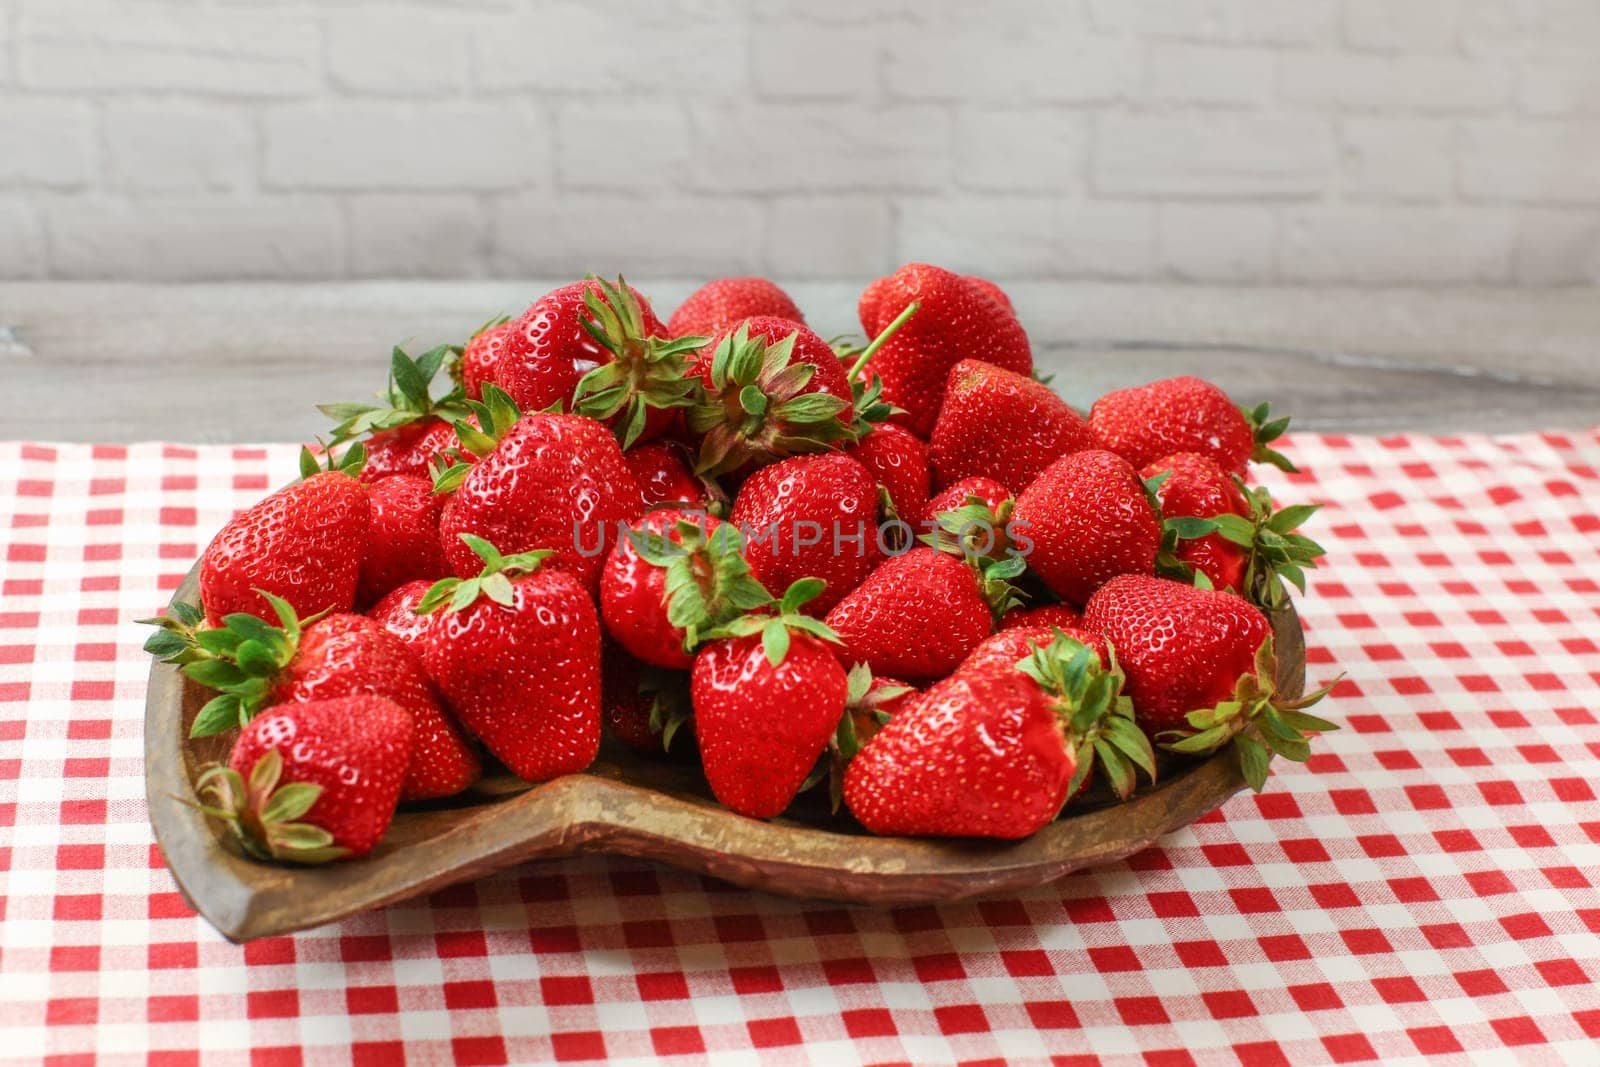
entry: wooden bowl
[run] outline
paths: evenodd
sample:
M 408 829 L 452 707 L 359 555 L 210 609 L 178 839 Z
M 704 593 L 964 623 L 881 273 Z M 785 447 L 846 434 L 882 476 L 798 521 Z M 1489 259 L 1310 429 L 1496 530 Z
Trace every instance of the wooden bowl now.
M 234 734 L 190 741 L 188 727 L 206 699 L 204 691 L 167 663 L 152 664 L 146 712 L 147 800 L 155 834 L 179 887 L 191 905 L 229 939 L 238 942 L 316 926 L 527 861 L 598 851 L 642 857 L 786 896 L 869 904 L 940 902 L 1039 886 L 1078 868 L 1120 860 L 1217 808 L 1245 784 L 1230 752 L 1199 762 L 1168 762 L 1158 781 L 1124 804 L 1092 795 L 1073 802 L 1062 817 L 1029 839 L 1017 842 L 889 838 L 870 836 L 844 814 L 830 816 L 814 790 L 780 818 L 765 823 L 733 814 L 714 803 L 696 767 L 653 759 L 608 743 L 589 772 L 531 786 L 501 771 L 462 797 L 399 812 L 380 846 L 365 859 L 308 869 L 252 861 L 231 848 L 221 824 L 183 802 L 194 800 L 193 783 L 205 765 L 225 760 Z M 1279 688 L 1297 696 L 1304 686 L 1304 642 L 1293 608 L 1273 619 L 1280 666 Z M 192 571 L 174 598 L 198 603 L 197 574 Z

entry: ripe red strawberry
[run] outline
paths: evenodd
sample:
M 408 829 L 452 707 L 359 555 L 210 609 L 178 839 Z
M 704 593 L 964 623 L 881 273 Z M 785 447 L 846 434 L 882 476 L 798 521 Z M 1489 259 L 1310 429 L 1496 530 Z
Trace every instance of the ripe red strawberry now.
M 826 642 L 833 635 L 814 619 L 798 614 L 803 599 L 821 587 L 816 581 L 803 581 L 790 588 L 775 615 L 747 616 L 725 627 L 696 656 L 691 676 L 691 695 L 703 768 L 714 795 L 725 807 L 753 818 L 771 818 L 786 810 L 837 729 L 849 693 L 846 674 Z
M 427 635 L 438 616 L 419 614 L 416 610 L 434 582 L 419 579 L 407 583 L 392 590 L 367 612 L 367 616 L 400 640 L 421 660 Z
M 745 556 L 755 577 L 776 597 L 800 578 L 816 577 L 827 583 L 821 593 L 805 606 L 808 613 L 825 613 L 863 580 L 882 556 L 877 541 L 877 485 L 862 464 L 836 452 L 790 458 L 760 469 L 746 479 L 735 498 L 729 521 L 740 530 L 745 542 Z
M 924 682 L 947 676 L 993 629 L 991 607 L 978 572 L 960 559 L 921 545 L 904 554 L 888 558 L 827 614 L 826 621 L 845 643 L 845 661 L 869 663 L 874 673 Z
M 660 668 L 687 670 L 694 660 L 690 648 L 707 631 L 770 602 L 769 593 L 750 575 L 750 568 L 740 554 L 742 546 L 737 530 L 710 516 L 670 509 L 652 512 L 616 542 L 606 561 L 600 585 L 600 609 L 608 635 L 635 657 Z
M 369 518 L 368 550 L 360 568 L 356 601 L 360 606 L 371 606 L 392 589 L 409 581 L 421 579 L 435 580 L 449 573 L 438 535 L 438 520 L 445 498 L 434 493 L 431 480 L 425 476 L 401 474 L 380 479 L 368 486 Z
M 370 694 L 391 700 L 412 716 L 417 730 L 401 796 L 410 801 L 460 793 L 477 779 L 480 769 L 477 757 L 442 705 L 438 691 L 414 652 L 376 621 L 360 615 L 336 613 L 304 625 L 286 601 L 272 597 L 277 627 L 245 614 L 228 615 L 221 627 L 196 630 L 197 612 L 180 604 L 166 618 L 147 620 L 161 628 L 146 644 L 146 650 L 179 666 L 185 675 L 218 694 L 200 710 L 191 726 L 191 737 L 211 736 L 246 725 L 264 706 Z
M 505 343 L 512 330 L 513 324 L 509 318 L 502 316 L 490 321 L 474 333 L 463 348 L 460 363 L 461 384 L 466 396 L 474 400 L 481 399 L 483 384 L 498 381 L 499 363 L 505 351 Z
M 1269 446 L 1288 426 L 1289 418 L 1271 420 L 1265 403 L 1248 412 L 1240 410 L 1218 386 L 1198 377 L 1182 376 L 1111 392 L 1098 399 L 1090 409 L 1089 424 L 1106 448 L 1119 454 L 1137 469 L 1177 452 L 1195 452 L 1211 457 L 1225 472 L 1243 475 L 1250 461 L 1265 462 L 1292 472 L 1293 464 Z
M 436 488 L 454 491 L 441 510 L 439 533 L 447 560 L 458 577 L 476 574 L 482 563 L 459 535 L 475 534 L 514 553 L 547 548 L 555 553 L 547 566 L 571 572 L 590 590 L 597 588 L 605 548 L 619 525 L 640 515 L 642 495 L 615 440 L 594 420 L 579 416 L 536 413 L 520 417 L 504 395 L 491 388 L 489 402 L 478 406 L 483 432 L 467 430 L 461 439 L 465 449 L 482 457 L 473 466 L 453 468 L 438 480 Z
M 699 362 L 701 393 L 688 414 L 688 426 L 701 436 L 699 470 L 713 475 L 742 473 L 784 457 L 826 450 L 851 436 L 853 394 L 843 368 L 829 344 L 806 327 L 786 319 L 768 317 L 743 320 L 713 340 Z
M 1084 419 L 1048 386 L 1030 377 L 976 360 L 962 360 L 952 368 L 930 442 L 930 457 L 937 485 L 946 486 L 966 477 L 985 476 L 1002 483 L 1014 494 L 1019 494 L 1049 465 L 1064 455 L 1101 447 Z
M 1315 568 L 1324 550 L 1314 541 L 1296 531 L 1321 505 L 1296 505 L 1278 509 L 1265 486 L 1247 490 L 1236 476 L 1225 474 L 1211 459 L 1196 453 L 1180 453 L 1152 463 L 1143 474 L 1160 502 L 1168 535 L 1158 567 L 1158 573 L 1234 591 L 1269 610 L 1287 603 L 1284 580 L 1305 591 L 1305 569 Z
M 1122 573 L 1152 573 L 1162 538 L 1162 525 L 1136 472 L 1121 457 L 1107 451 L 1089 450 L 1063 457 L 1044 471 L 1018 498 L 1012 514 L 1012 529 L 1032 542 L 1027 565 L 1063 600 L 1082 605 L 1101 584 Z
M 931 496 L 924 510 L 924 518 L 929 522 L 937 522 L 938 515 L 976 504 L 984 507 L 997 516 L 1004 515 L 1009 516 L 1013 501 L 1009 489 L 992 479 L 980 475 L 959 479 Z
M 705 509 L 715 505 L 726 505 L 726 498 L 716 481 L 694 473 L 694 456 L 689 447 L 678 441 L 660 440 L 636 446 L 624 452 L 624 459 L 641 489 L 643 507 L 645 511 L 664 505 L 687 505 Z
M 998 629 L 1003 631 L 1018 627 L 1040 626 L 1057 627 L 1070 631 L 1083 628 L 1083 619 L 1080 612 L 1068 605 L 1062 604 L 1048 604 L 1026 609 L 1021 607 L 1006 613 L 998 623 Z
M 868 336 L 878 333 L 908 306 L 919 303 L 920 309 L 882 347 L 871 365 L 883 382 L 883 398 L 906 412 L 899 420 L 925 439 L 932 430 L 941 403 L 950 369 L 962 359 L 980 359 L 1026 375 L 1033 368 L 1028 338 L 1017 320 L 964 277 L 926 264 L 907 264 L 891 275 L 889 281 L 875 290 L 876 300 L 867 311 L 875 313 L 875 321 L 862 320 Z
M 338 421 L 332 432 L 333 444 L 365 438 L 366 461 L 360 472 L 361 481 L 370 482 L 395 474 L 428 474 L 430 465 L 457 443 L 451 424 L 467 415 L 461 390 L 456 387 L 437 399 L 432 396 L 432 383 L 453 349 L 442 344 L 414 358 L 398 345 L 392 350 L 388 383 L 378 403 L 345 403 L 318 405 L 321 412 Z
M 1144 729 L 1170 750 L 1190 754 L 1205 753 L 1233 742 L 1247 780 L 1258 792 L 1265 780 L 1271 751 L 1302 762 L 1310 755 L 1305 733 L 1335 729 L 1332 724 L 1302 712 L 1327 694 L 1326 688 L 1295 700 L 1277 692 L 1271 625 L 1261 611 L 1238 596 L 1148 575 L 1127 575 L 1112 580 L 1091 598 L 1085 610 L 1085 625 L 1110 641 L 1127 675 L 1127 690 Z
M 671 337 L 696 336 L 713 337 L 723 333 L 749 317 L 775 317 L 804 325 L 804 319 L 800 310 L 786 292 L 767 279 L 758 277 L 730 277 L 711 280 L 686 298 L 669 319 L 667 328 Z
M 894 835 L 970 836 L 1017 839 L 1031 835 L 1052 820 L 1065 802 L 1076 765 L 1060 719 L 1041 688 L 1020 672 L 956 673 L 912 700 L 861 749 L 845 772 L 844 798 L 851 812 L 870 832 Z
M 1034 648 L 1047 648 L 1062 634 L 1094 649 L 1104 663 L 1108 659 L 1104 638 L 1079 626 L 1066 626 L 1042 624 L 1008 626 L 982 641 L 957 667 L 957 672 L 969 672 L 997 668 L 1016 669 L 1020 663 L 1029 658 Z
M 687 672 L 667 670 L 641 663 L 613 642 L 602 640 L 602 719 L 607 732 L 635 750 L 655 755 L 668 753 L 681 731 L 692 747 L 694 731 Z M 687 746 L 678 741 L 680 751 Z
M 395 429 L 379 431 L 368 442 L 367 460 L 360 474 L 361 481 L 369 483 L 395 475 L 427 476 L 431 466 L 445 461 L 445 454 L 456 447 L 457 439 L 453 424 L 440 418 L 429 417 Z
M 914 526 L 918 524 L 926 509 L 930 491 L 930 471 L 927 445 L 905 428 L 891 423 L 878 423 L 857 442 L 846 447 L 844 453 L 862 464 L 875 479 L 891 505 L 895 516 Z
M 967 275 L 966 279 L 1007 312 L 1014 315 L 1015 311 L 1012 303 L 1007 295 L 1000 287 L 990 280 L 974 275 Z
M 392 820 L 410 754 L 413 729 L 411 716 L 388 699 L 367 695 L 286 704 L 264 710 L 246 727 L 232 750 L 228 766 L 209 769 L 196 782 L 197 793 L 208 801 L 203 810 L 225 820 L 245 851 L 254 857 L 313 864 L 370 854 Z
M 287 600 L 302 617 L 326 610 L 348 611 L 354 603 L 359 572 L 368 548 L 369 508 L 366 490 L 346 468 L 318 472 L 309 452 L 302 452 L 304 480 L 281 489 L 231 519 L 211 541 L 200 557 L 199 589 L 206 616 L 213 625 L 229 614 L 245 612 L 268 621 L 275 616 L 261 590 Z M 362 452 L 355 448 L 347 459 L 358 470 Z
M 482 570 L 474 579 L 447 578 L 435 584 L 418 607 L 423 613 L 442 612 L 425 634 L 423 661 L 463 723 L 516 775 L 530 782 L 585 770 L 597 754 L 600 736 L 600 628 L 594 607 L 583 587 L 568 572 L 543 566 L 544 551 L 505 556 L 481 538 L 463 534 L 463 541 L 484 560 Z
M 704 343 L 702 337 L 674 341 L 644 299 L 619 278 L 616 284 L 593 278 L 556 289 L 540 298 L 514 324 L 504 341 L 495 383 L 506 391 L 523 411 L 542 411 L 554 404 L 607 422 L 626 446 L 658 436 L 674 423 L 677 408 L 688 405 L 687 357 Z

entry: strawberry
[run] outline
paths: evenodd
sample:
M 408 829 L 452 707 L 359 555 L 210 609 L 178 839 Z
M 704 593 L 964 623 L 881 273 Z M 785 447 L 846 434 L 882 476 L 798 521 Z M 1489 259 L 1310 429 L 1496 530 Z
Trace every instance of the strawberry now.
M 467 414 L 459 387 L 436 399 L 432 395 L 432 383 L 453 349 L 441 344 L 414 358 L 398 345 L 392 350 L 388 383 L 378 403 L 347 403 L 319 405 L 319 410 L 338 421 L 331 434 L 335 444 L 365 438 L 366 460 L 359 477 L 366 483 L 395 474 L 427 474 L 430 465 L 456 442 L 451 424 Z
M 673 337 L 692 336 L 714 337 L 729 330 L 745 319 L 757 317 L 773 317 L 804 325 L 804 319 L 800 310 L 787 293 L 769 280 L 758 277 L 727 277 L 708 282 L 686 298 L 672 315 L 667 324 L 668 334 Z
M 984 581 L 975 568 L 957 558 L 921 545 L 884 561 L 830 611 L 825 620 L 844 642 L 846 661 L 868 663 L 874 672 L 924 683 L 942 677 L 951 672 L 993 629 L 990 603 L 985 596 Z
M 701 436 L 699 471 L 710 474 L 740 474 L 784 457 L 826 450 L 851 436 L 852 387 L 830 345 L 809 329 L 787 319 L 764 317 L 744 320 L 714 339 L 700 363 L 701 394 L 688 413 L 688 426 Z
M 930 491 L 930 471 L 927 445 L 909 431 L 892 423 L 875 424 L 857 442 L 844 448 L 844 454 L 860 462 L 875 479 L 890 508 L 885 511 L 911 525 L 918 524 L 926 509 Z
M 504 556 L 488 541 L 466 533 L 461 539 L 484 563 L 474 578 L 446 578 L 435 584 L 417 607 L 423 614 L 442 612 L 424 635 L 423 661 L 466 728 L 474 734 L 518 777 L 535 782 L 586 769 L 597 754 L 600 736 L 600 626 L 592 603 L 581 584 L 568 572 L 543 565 L 548 550 Z
M 362 695 L 287 704 L 266 709 L 247 726 L 233 748 L 227 767 L 213 767 L 195 782 L 205 812 L 224 820 L 245 851 L 255 858 L 317 864 L 343 858 L 359 858 L 371 852 L 391 822 L 410 755 L 413 727 L 410 715 L 386 698 Z
M 602 646 L 602 717 L 605 728 L 610 734 L 637 751 L 658 755 L 670 751 L 676 735 L 682 730 L 692 739 L 694 731 L 688 684 L 689 676 L 685 671 L 666 670 L 641 663 L 613 642 L 604 639 Z
M 1014 306 L 1005 292 L 993 282 L 979 276 L 969 275 L 965 278 L 1006 312 L 1015 315 Z
M 987 476 L 1004 485 L 1014 494 L 1020 494 L 1045 468 L 1063 455 L 1101 447 L 1084 419 L 1046 385 L 1028 376 L 971 359 L 958 362 L 951 370 L 930 443 L 929 453 L 936 483 L 944 487 L 969 476 Z
M 436 620 L 437 616 L 420 614 L 415 610 L 434 583 L 424 579 L 417 579 L 399 586 L 392 590 L 367 612 L 367 616 L 400 640 L 421 660 L 428 633 Z
M 956 668 L 957 672 L 969 672 L 997 668 L 1017 669 L 1022 662 L 1029 658 L 1035 648 L 1046 648 L 1060 636 L 1069 637 L 1094 649 L 1104 662 L 1108 656 L 1104 638 L 1079 626 L 1066 626 L 1043 624 L 1027 624 L 1007 627 L 987 638 L 976 646 Z
M 1121 456 L 1138 469 L 1176 452 L 1197 452 L 1211 458 L 1227 473 L 1243 475 L 1250 461 L 1265 462 L 1290 472 L 1294 465 L 1269 446 L 1288 428 L 1289 418 L 1271 419 L 1265 403 L 1247 412 L 1238 408 L 1218 386 L 1197 377 L 1181 376 L 1114 391 L 1099 398 L 1090 409 L 1089 424 L 1105 447 Z
M 1030 608 L 1017 608 L 1006 613 L 998 622 L 998 629 L 1003 631 L 1018 627 L 1040 626 L 1061 628 L 1069 632 L 1083 628 L 1083 619 L 1080 612 L 1068 605 L 1062 604 L 1047 604 Z
M 875 293 L 871 322 L 864 316 L 862 324 L 869 336 L 877 333 L 914 302 L 921 309 L 883 345 L 872 366 L 882 380 L 883 398 L 906 412 L 895 418 L 926 439 L 934 426 L 951 368 L 962 359 L 982 359 L 1000 367 L 1026 375 L 1033 367 L 1027 336 L 1013 315 L 1001 308 L 966 278 L 924 263 L 902 266 Z
M 441 704 L 436 687 L 413 651 L 376 621 L 355 614 L 332 614 L 304 623 L 285 600 L 268 597 L 280 625 L 274 627 L 249 614 L 227 616 L 217 628 L 195 629 L 198 611 L 181 603 L 165 618 L 145 620 L 161 628 L 145 645 L 147 651 L 177 665 L 187 677 L 219 693 L 200 710 L 191 726 L 190 737 L 206 737 L 247 725 L 264 706 L 350 696 L 373 695 L 389 699 L 412 716 L 415 726 L 412 759 L 402 788 L 402 799 L 415 800 L 454 795 L 476 782 L 480 769 L 478 758 Z
M 936 523 L 939 515 L 973 505 L 981 505 L 998 517 L 1002 515 L 1009 516 L 1013 503 L 1012 495 L 1008 489 L 993 479 L 981 476 L 960 478 L 931 496 L 924 510 L 925 522 Z
M 1088 450 L 1063 457 L 1045 470 L 1018 498 L 1012 514 L 1012 530 L 1032 541 L 1026 564 L 1059 598 L 1074 604 L 1083 604 L 1100 584 L 1122 573 L 1152 573 L 1163 536 L 1162 524 L 1136 472 L 1120 457 L 1108 451 Z
M 837 729 L 848 695 L 848 678 L 826 642 L 835 637 L 816 619 L 798 613 L 803 601 L 822 589 L 820 580 L 799 581 L 786 592 L 776 614 L 748 615 L 711 632 L 711 639 L 695 658 L 690 681 L 697 739 L 707 780 L 718 801 L 735 812 L 754 818 L 771 818 L 786 810 Z
M 496 383 L 524 410 L 544 410 L 556 404 L 571 404 L 574 412 L 607 422 L 626 446 L 659 436 L 675 421 L 675 409 L 689 405 L 686 358 L 705 343 L 704 337 L 672 339 L 647 302 L 619 277 L 616 285 L 594 277 L 559 288 L 538 299 L 513 325 L 505 340 Z
M 497 380 L 500 361 L 505 351 L 505 343 L 513 328 L 511 320 L 504 315 L 491 320 L 473 334 L 462 350 L 459 367 L 462 387 L 466 397 L 475 400 L 481 399 L 483 384 Z
M 717 481 L 694 473 L 694 457 L 690 448 L 679 441 L 660 440 L 635 446 L 624 453 L 624 459 L 641 490 L 644 511 L 664 505 L 687 505 L 708 509 L 714 506 L 726 508 L 726 498 Z
M 368 550 L 360 568 L 356 599 L 358 604 L 371 606 L 390 590 L 411 580 L 424 579 L 431 581 L 446 575 L 448 571 L 438 534 L 438 522 L 444 498 L 434 493 L 431 479 L 420 475 L 398 474 L 379 479 L 368 486 L 369 520 Z
M 276 492 L 231 519 L 204 549 L 200 561 L 199 588 L 207 619 L 214 625 L 226 615 L 244 612 L 269 621 L 275 613 L 262 591 L 284 598 L 303 617 L 327 610 L 348 611 L 354 603 L 359 573 L 368 548 L 369 508 L 366 490 L 351 472 L 359 469 L 365 452 L 358 445 L 349 451 L 337 469 L 320 471 L 308 450 L 301 453 L 302 480 Z
M 542 549 L 554 551 L 548 567 L 570 571 L 591 591 L 597 587 L 607 537 L 640 514 L 642 495 L 616 442 L 597 421 L 579 416 L 537 413 L 521 417 L 506 395 L 490 385 L 486 401 L 473 407 L 484 430 L 457 423 L 463 449 L 481 457 L 474 465 L 457 464 L 436 479 L 436 490 L 452 492 L 440 514 L 439 533 L 446 557 L 457 576 L 476 575 L 482 563 L 459 535 L 475 534 L 516 553 Z
M 1177 566 L 1162 569 L 1163 574 L 1237 592 L 1266 608 L 1279 608 L 1287 601 L 1281 577 L 1305 591 L 1305 569 L 1315 567 L 1323 552 L 1321 545 L 1294 531 L 1320 508 L 1316 505 L 1299 505 L 1277 510 L 1266 487 L 1246 490 L 1240 478 L 1225 473 L 1209 457 L 1196 453 L 1177 453 L 1149 465 L 1142 473 L 1160 503 L 1167 524 L 1175 533 L 1194 538 L 1175 545 L 1171 551 Z
M 1051 821 L 1064 805 L 1076 766 L 1061 721 L 1042 689 L 1019 671 L 956 673 L 913 699 L 861 748 L 845 772 L 843 795 L 849 809 L 865 828 L 877 834 L 984 837 L 1014 839 L 1027 837 Z
M 856 663 L 847 674 L 847 697 L 845 709 L 832 738 L 828 742 L 825 751 L 800 789 L 805 792 L 826 778 L 829 782 L 830 809 L 836 814 L 841 806 L 844 775 L 849 763 L 859 751 L 918 691 L 899 680 L 874 675 L 866 663 Z
M 740 554 L 742 544 L 737 529 L 706 515 L 668 509 L 651 513 L 619 539 L 607 558 L 600 585 L 600 611 L 609 636 L 634 656 L 656 667 L 687 670 L 694 660 L 690 650 L 703 633 L 743 613 L 766 605 L 771 599 Z
M 803 577 L 818 577 L 826 583 L 822 592 L 807 605 L 806 611 L 824 614 L 865 578 L 881 556 L 877 538 L 877 490 L 875 480 L 859 462 L 836 453 L 787 458 L 757 471 L 744 481 L 734 501 L 729 520 L 740 530 L 745 542 L 745 557 L 754 576 L 775 596 Z
M 1327 687 L 1295 700 L 1276 691 L 1276 665 L 1270 622 L 1260 610 L 1236 595 L 1147 575 L 1126 575 L 1109 581 L 1090 599 L 1085 611 L 1085 625 L 1110 641 L 1127 675 L 1127 690 L 1145 730 L 1168 749 L 1185 754 L 1202 754 L 1233 743 L 1247 781 L 1258 791 L 1264 786 L 1271 751 L 1300 762 L 1310 755 L 1305 733 L 1335 729 L 1334 725 L 1302 711 L 1327 695 Z

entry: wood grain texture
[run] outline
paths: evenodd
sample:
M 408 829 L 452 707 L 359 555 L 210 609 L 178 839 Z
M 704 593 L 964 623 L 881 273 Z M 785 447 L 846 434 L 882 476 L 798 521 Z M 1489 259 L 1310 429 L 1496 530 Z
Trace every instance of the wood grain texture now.
M 248 860 L 226 843 L 222 826 L 192 807 L 193 783 L 205 766 L 225 759 L 234 734 L 190 741 L 187 730 L 207 694 L 164 662 L 151 669 L 146 721 L 147 799 L 152 823 L 175 880 L 190 903 L 227 937 L 238 942 L 311 927 L 528 861 L 603 851 L 654 860 L 778 894 L 865 904 L 891 904 L 955 900 L 1046 884 L 1077 868 L 1119 860 L 1216 808 L 1245 785 L 1234 760 L 1226 753 L 1200 763 L 1164 762 L 1160 781 L 1123 805 L 1093 793 L 1075 802 L 1067 814 L 1026 841 L 1004 842 L 873 837 L 845 816 L 829 815 L 814 791 L 770 823 L 745 818 L 717 806 L 695 768 L 651 759 L 609 744 L 590 771 L 532 787 L 502 772 L 467 796 L 400 812 L 377 850 L 363 860 L 302 869 Z M 1279 687 L 1296 696 L 1305 689 L 1303 633 L 1292 609 L 1273 620 L 1280 657 Z M 192 572 L 174 598 L 196 602 L 198 585 Z
M 1267 288 L 1019 282 L 1008 287 L 1035 344 L 1037 362 L 1069 399 L 1082 406 L 1107 389 L 1177 373 L 1204 373 L 1247 403 L 1269 398 L 1305 429 L 1479 431 L 1590 425 L 1600 419 L 1600 294 L 1594 290 Z M 11 401 L 0 410 L 0 438 L 115 441 L 154 439 L 201 442 L 305 440 L 328 426 L 312 402 L 363 398 L 381 384 L 391 343 L 456 341 L 493 314 L 518 311 L 554 283 L 530 282 L 381 282 L 304 285 L 245 284 L 166 286 L 77 283 L 0 284 L 0 360 Z M 857 329 L 853 308 L 860 284 L 797 283 L 788 286 L 824 335 Z M 664 311 L 693 289 L 692 282 L 656 281 L 640 285 Z

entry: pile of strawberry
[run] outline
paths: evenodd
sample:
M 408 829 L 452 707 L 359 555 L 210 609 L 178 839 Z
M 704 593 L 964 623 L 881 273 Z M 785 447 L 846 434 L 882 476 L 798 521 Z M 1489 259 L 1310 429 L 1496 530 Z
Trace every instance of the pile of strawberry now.
M 303 478 L 233 518 L 202 554 L 199 605 L 175 603 L 146 647 L 216 693 L 192 723 L 195 737 L 239 731 L 227 765 L 209 769 L 200 786 L 204 809 L 228 821 L 252 856 L 309 862 L 367 854 L 402 804 L 452 796 L 471 788 L 490 759 L 530 782 L 586 770 L 606 733 L 641 752 L 697 757 L 713 795 L 733 812 L 769 819 L 815 785 L 872 833 L 1020 838 L 1039 830 L 1077 796 L 1126 797 L 1175 761 L 1232 747 L 1251 786 L 1262 787 L 1272 753 L 1304 761 L 1309 735 L 1333 726 L 1304 712 L 1325 690 L 1297 700 L 1278 693 L 1270 617 L 1322 551 L 1296 530 L 1315 508 L 1283 508 L 1242 480 L 1253 460 L 1288 465 L 1270 446 L 1288 421 L 1237 408 L 1214 384 L 1184 376 L 1104 395 L 1085 418 L 1034 376 L 1029 340 L 1006 295 L 990 282 L 912 263 L 867 286 L 858 306 L 867 341 L 824 340 L 781 288 L 756 277 L 715 280 L 692 295 L 665 324 L 627 283 L 592 278 L 548 292 L 517 319 L 492 321 L 464 344 L 412 356 L 396 348 L 380 404 L 332 404 L 333 445 L 302 453 Z

